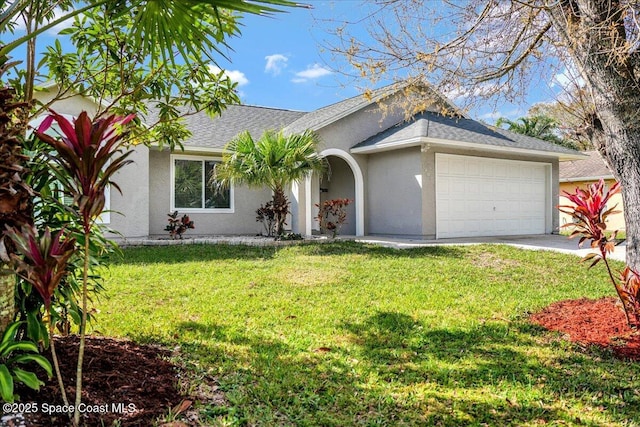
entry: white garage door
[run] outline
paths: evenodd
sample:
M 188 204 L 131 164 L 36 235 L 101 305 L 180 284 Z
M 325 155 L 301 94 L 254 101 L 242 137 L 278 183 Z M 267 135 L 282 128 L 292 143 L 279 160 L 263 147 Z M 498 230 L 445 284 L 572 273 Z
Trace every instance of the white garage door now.
M 550 165 L 538 163 L 442 154 L 436 154 L 436 216 L 437 238 L 539 234 L 545 234 L 547 211 L 546 207 L 548 182 L 547 177 L 550 173 Z

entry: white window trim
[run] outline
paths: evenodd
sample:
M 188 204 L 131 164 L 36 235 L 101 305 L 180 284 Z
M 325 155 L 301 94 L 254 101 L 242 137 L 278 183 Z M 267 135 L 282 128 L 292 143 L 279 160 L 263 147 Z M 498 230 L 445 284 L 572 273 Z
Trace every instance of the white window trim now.
M 234 186 L 230 185 L 229 189 L 230 195 L 230 208 L 181 208 L 175 207 L 175 160 L 208 161 L 222 161 L 221 157 L 186 155 L 171 154 L 170 159 L 170 212 L 178 211 L 181 213 L 234 213 Z M 206 177 L 203 176 L 203 183 L 206 184 Z M 205 186 L 203 185 L 203 192 L 205 191 Z M 204 176 L 204 167 L 203 169 L 203 174 Z

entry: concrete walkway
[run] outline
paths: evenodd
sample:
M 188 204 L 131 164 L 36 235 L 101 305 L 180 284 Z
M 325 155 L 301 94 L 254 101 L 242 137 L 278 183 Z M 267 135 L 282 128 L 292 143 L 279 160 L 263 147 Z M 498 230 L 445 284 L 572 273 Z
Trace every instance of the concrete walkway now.
M 533 236 L 512 236 L 446 239 L 432 240 L 406 239 L 394 237 L 370 236 L 353 238 L 356 242 L 371 243 L 401 249 L 416 247 L 447 245 L 464 245 L 490 243 L 495 244 L 505 244 L 520 248 L 532 250 L 545 250 L 571 254 L 582 257 L 593 251 L 588 247 L 578 248 L 578 239 L 569 239 L 568 237 L 560 235 L 535 235 Z M 615 248 L 615 252 L 608 257 L 625 262 L 626 254 L 626 245 L 623 243 Z

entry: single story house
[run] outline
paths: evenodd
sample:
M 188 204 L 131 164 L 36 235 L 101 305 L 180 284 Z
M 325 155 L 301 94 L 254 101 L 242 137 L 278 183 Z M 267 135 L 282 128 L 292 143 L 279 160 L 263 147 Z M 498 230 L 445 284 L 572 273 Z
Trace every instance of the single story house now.
M 571 203 L 561 195 L 565 192 L 574 193 L 577 188 L 585 189 L 586 187 L 603 179 L 607 187 L 613 185 L 616 181 L 608 166 L 597 150 L 585 152 L 586 158 L 564 162 L 560 164 L 559 184 L 560 194 L 559 205 L 566 205 Z M 610 205 L 613 206 L 617 205 L 617 209 L 621 212 L 610 216 L 607 222 L 608 229 L 613 230 L 625 230 L 625 225 L 624 210 L 622 196 L 621 194 L 617 194 L 611 197 Z M 570 215 L 560 212 L 560 224 L 564 225 L 572 222 Z
M 414 90 L 407 86 L 390 85 L 310 112 L 303 112 L 253 106 L 231 106 L 214 120 L 202 112 L 187 116 L 186 123 L 193 136 L 185 142 L 183 151 L 170 151 L 165 148 L 136 146 L 131 158 L 135 163 L 124 168 L 115 178 L 124 193 L 111 192 L 109 208 L 113 211 L 104 220 L 126 238 L 166 236 L 167 213 L 177 210 L 190 215 L 196 227 L 192 234 L 203 235 L 257 234 L 262 226 L 256 222 L 255 209 L 272 197 L 269 190 L 234 186 L 225 193 L 216 195 L 207 185 L 208 173 L 221 158 L 225 144 L 242 131 L 247 130 L 257 139 L 265 129 L 282 129 L 294 134 L 310 128 L 318 134 L 322 143 L 320 150 L 331 166 L 331 178 L 314 176 L 292 186 L 289 195 L 292 213 L 289 225 L 292 231 L 308 236 L 318 231 L 316 203 L 333 198 L 353 199 L 342 235 L 390 235 L 432 239 L 480 236 L 547 234 L 559 231 L 559 218 L 557 209 L 559 162 L 582 158 L 581 153 L 537 139 L 487 126 L 458 112 L 451 103 L 424 87 Z M 90 100 L 67 100 L 52 107 L 58 112 L 76 116 L 82 109 L 91 111 Z M 427 108 L 407 119 L 403 106 L 408 96 L 423 96 Z M 39 95 L 46 100 L 46 90 Z

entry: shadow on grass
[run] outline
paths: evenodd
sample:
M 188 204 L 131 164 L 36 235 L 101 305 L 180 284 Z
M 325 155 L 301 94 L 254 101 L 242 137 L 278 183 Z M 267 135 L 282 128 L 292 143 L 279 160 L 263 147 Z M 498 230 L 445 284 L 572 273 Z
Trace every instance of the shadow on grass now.
M 303 243 L 286 246 L 265 246 L 214 244 L 175 245 L 171 246 L 135 247 L 122 249 L 122 256 L 114 255 L 110 258 L 109 262 L 114 265 L 136 265 L 160 263 L 165 264 L 175 264 L 187 262 L 200 262 L 226 260 L 250 260 L 271 259 L 283 254 L 293 254 L 327 256 L 337 256 L 355 254 L 360 254 L 377 258 L 396 258 L 401 257 L 412 258 L 435 257 L 462 258 L 466 252 L 463 247 L 441 246 L 406 249 L 401 249 L 388 248 L 375 245 L 346 241 L 336 241 L 324 243 Z
M 158 246 L 132 247 L 122 249 L 122 256 L 114 255 L 110 258 L 109 263 L 116 265 L 172 264 L 191 262 L 230 260 L 249 260 L 272 259 L 280 248 L 267 246 L 234 245 L 226 244 L 190 244 L 188 245 Z
M 362 425 L 442 425 L 446 426 L 559 424 L 566 425 L 627 425 L 629 420 L 640 419 L 640 397 L 634 390 L 640 369 L 638 365 L 566 351 L 558 351 L 558 356 L 539 356 L 536 351 L 540 344 L 540 330 L 524 323 L 486 323 L 467 330 L 432 328 L 403 313 L 380 312 L 359 323 L 343 323 L 341 327 L 347 335 L 321 347 L 301 348 L 282 334 L 232 330 L 216 325 L 191 322 L 176 323 L 174 333 L 188 358 L 219 373 L 218 379 L 232 407 L 210 413 L 233 414 L 234 423 L 253 425 L 306 425 L 339 426 Z M 215 417 L 204 422 L 216 422 Z
M 462 258 L 468 251 L 462 246 L 435 246 L 401 249 L 391 248 L 369 243 L 364 243 L 349 241 L 337 241 L 321 244 L 309 244 L 305 245 L 300 248 L 303 253 L 307 255 L 332 255 L 355 254 L 365 254 L 372 257 L 381 258 L 393 257 L 394 258 L 420 258 L 427 257 L 438 258 L 442 257 L 453 258 Z

